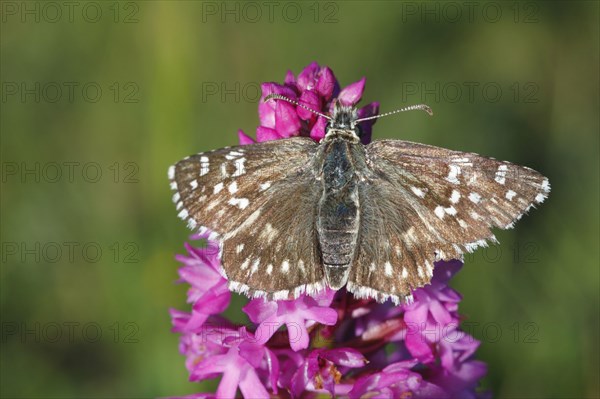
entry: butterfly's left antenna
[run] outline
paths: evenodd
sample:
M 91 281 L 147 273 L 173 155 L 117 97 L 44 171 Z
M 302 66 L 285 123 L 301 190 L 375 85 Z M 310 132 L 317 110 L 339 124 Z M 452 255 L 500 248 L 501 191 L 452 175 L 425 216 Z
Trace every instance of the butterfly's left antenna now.
M 393 111 L 364 118 L 358 119 L 357 118 L 356 123 L 359 123 L 365 121 L 379 118 L 391 115 L 402 112 L 416 110 L 422 110 L 426 112 L 432 117 L 433 113 L 431 109 L 428 105 L 422 104 L 413 105 L 409 106 Z
M 263 102 L 266 102 L 272 99 L 282 100 L 300 107 L 319 116 L 326 118 L 327 120 L 331 120 L 333 119 L 329 116 L 312 109 L 296 101 L 279 94 L 273 93 L 264 98 Z

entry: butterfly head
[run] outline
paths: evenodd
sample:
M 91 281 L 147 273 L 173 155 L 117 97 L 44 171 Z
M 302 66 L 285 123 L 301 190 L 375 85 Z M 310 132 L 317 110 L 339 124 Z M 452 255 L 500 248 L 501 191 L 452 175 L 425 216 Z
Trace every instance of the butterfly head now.
M 358 116 L 357 109 L 353 106 L 345 105 L 337 101 L 336 101 L 328 123 L 326 129 L 326 137 L 333 135 L 337 135 L 341 134 L 348 135 L 353 135 L 356 139 L 360 138 L 362 132 L 358 123 Z
M 416 110 L 421 110 L 427 112 L 430 116 L 433 115 L 430 107 L 424 104 L 413 105 L 389 112 L 358 119 L 358 111 L 356 107 L 351 105 L 345 105 L 335 99 L 333 110 L 330 115 L 327 115 L 312 109 L 303 104 L 279 94 L 273 93 L 266 96 L 263 101 L 276 100 L 282 100 L 307 110 L 329 121 L 326 128 L 325 139 L 341 136 L 346 139 L 357 142 L 360 141 L 362 131 L 360 127 L 360 123 L 366 121 L 407 111 Z

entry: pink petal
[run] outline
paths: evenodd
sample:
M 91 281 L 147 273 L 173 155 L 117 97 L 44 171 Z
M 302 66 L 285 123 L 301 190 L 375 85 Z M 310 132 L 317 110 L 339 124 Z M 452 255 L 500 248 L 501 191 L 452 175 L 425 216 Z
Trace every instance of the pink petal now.
M 264 100 L 267 96 L 274 93 L 282 95 L 295 100 L 297 96 L 293 89 L 289 87 L 275 83 L 269 82 L 261 84 L 262 95 L 260 99 L 258 108 L 261 125 L 270 128 L 275 128 L 275 115 L 277 104 L 283 101 L 273 99 L 266 102 Z
M 245 145 L 252 144 L 255 142 L 254 141 L 251 137 L 247 135 L 240 129 L 239 131 L 238 129 L 238 138 L 240 145 Z
M 269 398 L 270 396 L 269 392 L 265 388 L 258 376 L 256 372 L 253 368 L 247 368 L 242 372 L 239 385 L 240 390 L 244 398 Z
M 343 105 L 354 105 L 359 102 L 362 96 L 364 89 L 366 78 L 363 78 L 359 81 L 351 84 L 345 87 L 339 94 L 338 99 Z
M 268 128 L 263 126 L 259 126 L 256 131 L 256 137 L 258 142 L 262 142 L 281 139 L 283 137 L 274 129 Z
M 308 384 L 310 379 L 314 374 L 311 375 L 309 372 L 309 365 L 307 359 L 301 366 L 301 367 L 297 369 L 292 378 L 291 385 L 291 391 L 294 397 L 299 398 L 301 394 L 305 389 Z
M 318 141 L 319 141 L 324 138 L 325 134 L 325 130 L 328 120 L 322 117 L 318 117 L 317 121 L 313 127 L 310 132 L 310 136 L 313 140 Z
M 367 362 L 367 360 L 361 353 L 354 349 L 348 348 L 339 348 L 328 350 L 323 352 L 320 356 L 324 358 L 342 366 L 354 368 L 360 367 L 364 366 Z
M 216 398 L 234 398 L 240 381 L 241 370 L 232 364 L 224 373 L 216 392 Z
M 208 313 L 204 313 L 193 311 L 191 316 L 181 331 L 185 332 L 198 333 L 210 315 Z
M 387 373 L 387 372 L 391 373 L 392 372 L 407 370 L 411 369 L 413 367 L 418 364 L 418 361 L 414 359 L 410 359 L 412 360 L 401 361 L 394 363 L 391 364 L 385 367 L 383 371 Z
M 222 312 L 229 306 L 230 298 L 230 293 L 228 292 L 222 295 L 217 294 L 211 290 L 204 295 L 198 300 L 194 303 L 193 308 L 196 312 L 207 314 L 217 314 Z
M 183 332 L 190 318 L 190 314 L 185 312 L 174 309 L 169 309 L 170 317 L 171 315 L 171 320 L 173 327 L 172 332 Z
M 301 126 L 301 123 L 296 112 L 296 107 L 289 103 L 282 101 L 278 101 L 276 105 L 275 114 L 275 128 L 280 136 L 287 138 L 297 134 Z
M 327 307 L 331 305 L 332 302 L 337 291 L 329 288 L 324 289 L 326 290 L 319 291 L 315 294 L 308 297 L 314 299 L 319 306 L 323 306 Z
M 288 70 L 284 79 L 284 84 L 288 86 L 296 86 L 296 79 L 292 71 L 290 70 Z
M 309 334 L 306 328 L 304 320 L 299 318 L 294 319 L 286 323 L 290 344 L 291 349 L 297 352 L 303 349 L 308 348 L 309 344 Z
M 307 90 L 302 93 L 300 98 L 299 103 L 311 109 L 316 111 L 320 111 L 321 107 L 321 102 L 318 95 L 312 90 Z M 307 110 L 302 107 L 298 106 L 296 109 L 299 117 L 304 120 L 313 120 L 317 118 L 317 115 Z
M 338 314 L 336 310 L 330 308 L 324 307 L 315 307 L 306 311 L 302 312 L 303 317 L 308 320 L 313 320 L 326 325 L 335 325 L 337 321 Z
M 204 292 L 216 285 L 221 281 L 225 282 L 226 280 L 214 270 L 210 268 L 201 266 L 199 267 L 183 267 L 178 270 L 178 273 L 186 282 Z
M 407 334 L 405 341 L 406 347 L 412 356 L 418 359 L 424 363 L 428 362 L 434 359 L 432 351 L 424 336 L 420 334 Z
M 261 299 L 253 299 L 248 302 L 242 309 L 248 316 L 253 323 L 259 323 L 276 314 L 278 306 L 276 302 L 272 301 L 265 301 Z
M 313 62 L 307 66 L 298 76 L 297 84 L 299 89 L 302 91 L 314 89 L 317 83 L 316 78 L 320 68 L 317 62 Z
M 279 361 L 276 355 L 269 349 L 265 349 L 265 353 L 268 366 L 269 376 L 269 380 L 272 389 L 275 394 L 277 394 L 277 384 L 279 377 L 279 373 L 280 369 L 279 365 Z
M 326 101 L 330 100 L 333 94 L 335 88 L 337 84 L 337 81 L 332 71 L 329 67 L 323 67 L 320 74 L 319 79 L 317 83 L 317 91 Z
M 436 300 L 433 300 L 429 305 L 429 310 L 432 315 L 434 319 L 438 324 L 437 326 L 439 330 L 440 329 L 444 328 L 454 320 L 443 304 Z
M 281 322 L 274 318 L 270 318 L 260 323 L 256 330 L 253 338 L 255 343 L 261 345 L 267 343 L 271 338 L 277 331 L 282 324 Z
M 197 363 L 195 368 L 190 377 L 190 381 L 196 381 L 200 379 L 212 378 L 216 375 L 226 372 L 231 362 L 231 355 L 228 353 L 220 355 L 214 355 L 210 358 L 206 358 Z

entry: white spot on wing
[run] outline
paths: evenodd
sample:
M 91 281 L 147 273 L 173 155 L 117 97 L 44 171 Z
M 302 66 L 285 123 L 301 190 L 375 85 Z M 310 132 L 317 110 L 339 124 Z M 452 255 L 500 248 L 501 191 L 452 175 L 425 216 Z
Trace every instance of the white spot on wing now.
M 454 164 L 450 164 L 449 166 L 450 170 L 448 175 L 445 179 L 451 183 L 456 184 L 458 184 L 459 183 L 458 176 L 461 172 L 461 170 L 460 166 Z
M 406 268 L 404 267 L 402 271 L 402 275 L 401 273 L 402 278 L 406 279 L 408 276 L 408 272 Z
M 250 264 L 250 258 L 248 258 L 241 264 L 240 269 L 243 270 L 244 270 L 248 268 Z
M 198 187 L 198 183 L 197 180 L 192 180 L 190 183 L 191 188 L 194 190 Z
M 236 193 L 238 190 L 237 182 L 233 181 L 228 187 L 228 191 L 232 194 Z
M 253 263 L 251 269 L 250 274 L 254 274 L 257 271 L 260 264 L 260 258 L 257 258 Z
M 238 177 L 246 173 L 245 165 L 244 164 L 246 160 L 245 158 L 239 158 L 234 161 L 234 163 L 236 170 L 232 176 L 234 177 Z
M 273 228 L 272 224 L 268 223 L 265 225 L 265 229 L 263 233 L 266 237 L 267 242 L 270 243 L 276 236 L 278 232 L 278 230 L 274 228 Z
M 188 228 L 193 230 L 194 229 L 196 228 L 197 224 L 195 220 L 191 218 L 189 220 L 188 218 L 187 224 Z
M 506 199 L 511 200 L 512 200 L 512 199 L 516 194 L 517 193 L 512 190 L 508 190 L 505 195 Z
M 439 217 L 437 218 L 443 219 L 443 218 L 445 214 L 444 208 L 441 206 L 437 206 L 434 212 Z
M 386 276 L 392 276 L 392 271 L 393 271 L 391 263 L 389 261 L 385 263 L 384 268 L 384 272 Z
M 289 298 L 289 290 L 284 290 L 282 291 L 278 291 L 272 294 L 273 300 L 285 300 Z
M 537 203 L 541 203 L 545 200 L 546 196 L 543 194 L 538 194 L 535 199 L 535 200 Z
M 459 200 L 461 196 L 459 192 L 460 191 L 454 190 L 453 191 L 450 198 L 451 203 L 456 204 Z
M 245 209 L 249 204 L 249 200 L 246 198 L 232 198 L 227 202 L 231 205 L 236 206 L 241 209 Z
M 202 176 L 206 175 L 209 171 L 209 158 L 205 156 L 201 156 L 200 161 L 200 176 Z
M 541 186 L 542 190 L 546 191 L 544 192 L 549 192 L 550 190 L 550 186 L 549 181 L 548 179 L 544 179 Z
M 469 194 L 469 200 L 470 200 L 474 203 L 479 203 L 481 199 L 481 196 L 477 193 L 473 192 Z
M 506 170 L 507 172 L 508 166 L 503 164 L 499 166 L 495 176 L 495 181 L 502 185 L 505 184 Z
M 174 179 L 175 171 L 175 166 L 171 165 L 168 169 L 168 177 L 170 180 Z
M 466 165 L 472 166 L 472 163 L 471 163 L 469 158 L 462 157 L 464 158 L 456 158 L 453 160 L 454 162 L 468 164 Z
M 411 189 L 415 195 L 421 198 L 424 198 L 425 194 L 425 192 L 419 188 L 417 187 L 411 187 Z
M 468 253 L 469 252 L 473 252 L 476 248 L 481 247 L 487 247 L 488 245 L 486 241 L 487 240 L 479 240 L 477 241 L 465 244 L 464 246 Z
M 222 182 L 220 182 L 214 186 L 213 194 L 217 194 L 218 193 L 222 190 L 224 186 Z
M 284 273 L 287 273 L 289 271 L 289 267 L 290 267 L 289 261 L 285 260 L 282 263 L 281 267 L 281 271 Z
M 427 274 L 429 277 L 433 276 L 433 267 L 430 263 L 429 261 L 425 261 L 425 265 L 427 273 Z
M 266 271 L 268 275 L 271 275 L 273 270 L 273 265 L 271 264 L 270 263 L 267 267 Z
M 229 176 L 227 172 L 227 165 L 224 161 L 224 163 L 222 163 L 220 167 L 221 171 L 222 178 L 223 177 L 227 177 Z
M 259 192 L 260 190 L 261 192 L 266 190 L 271 187 L 271 182 L 267 181 L 267 182 L 260 184 Z
M 234 150 L 235 151 L 231 151 L 224 157 L 228 160 L 232 160 L 238 157 L 243 155 L 242 153 Z
M 300 270 L 301 270 L 304 275 L 306 272 L 304 264 L 304 262 L 301 258 L 298 262 L 298 266 Z
M 180 219 L 185 220 L 188 216 L 188 211 L 186 209 L 182 209 L 179 213 L 178 216 Z
M 244 246 L 243 242 L 242 244 L 238 244 L 236 247 L 236 253 L 238 254 L 242 252 L 244 247 Z

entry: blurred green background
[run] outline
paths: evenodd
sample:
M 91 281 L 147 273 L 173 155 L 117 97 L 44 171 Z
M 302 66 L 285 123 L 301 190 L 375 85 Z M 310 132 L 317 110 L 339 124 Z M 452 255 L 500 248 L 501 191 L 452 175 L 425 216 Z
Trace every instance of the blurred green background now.
M 470 256 L 453 285 L 465 296 L 460 308 L 467 326 L 482 343 L 476 356 L 490 365 L 485 384 L 498 397 L 599 397 L 599 76 L 599 6 L 596 1 L 511 2 L 233 2 L 154 1 L 142 2 L 1 2 L 1 144 L 2 166 L 1 211 L 1 312 L 2 328 L 0 384 L 2 397 L 27 398 L 150 397 L 193 393 L 211 386 L 188 383 L 183 357 L 178 353 L 178 337 L 170 332 L 169 307 L 187 310 L 184 286 L 176 285 L 175 253 L 181 252 L 189 231 L 176 215 L 166 177 L 167 166 L 188 154 L 235 144 L 238 127 L 253 135 L 257 124 L 258 85 L 264 81 L 282 81 L 288 68 L 297 73 L 312 60 L 331 67 L 343 86 L 367 76 L 365 101 L 380 101 L 382 111 L 424 101 L 433 107 L 433 119 L 416 112 L 378 121 L 373 137 L 406 139 L 492 156 L 532 167 L 548 176 L 553 187 L 549 200 L 510 230 L 497 233 L 502 245 Z

